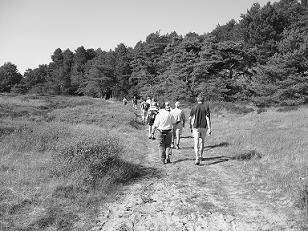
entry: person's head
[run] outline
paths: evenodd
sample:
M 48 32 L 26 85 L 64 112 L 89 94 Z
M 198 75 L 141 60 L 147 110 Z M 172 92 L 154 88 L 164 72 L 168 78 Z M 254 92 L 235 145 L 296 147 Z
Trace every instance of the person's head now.
M 151 102 L 151 106 L 156 107 L 157 107 L 157 103 L 155 102 Z
M 197 96 L 197 102 L 199 103 L 203 103 L 204 101 L 204 97 L 202 95 L 198 95 L 200 96 Z
M 171 109 L 170 104 L 167 100 L 165 103 L 165 110 L 170 111 Z
M 180 106 L 180 102 L 178 100 L 175 104 L 175 108 L 179 108 Z

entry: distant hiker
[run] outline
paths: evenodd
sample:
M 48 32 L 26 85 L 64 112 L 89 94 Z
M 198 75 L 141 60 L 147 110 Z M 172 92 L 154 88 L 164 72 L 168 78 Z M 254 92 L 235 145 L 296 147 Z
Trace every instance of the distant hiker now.
M 190 116 L 190 128 L 193 134 L 194 140 L 195 162 L 196 165 L 199 165 L 202 159 L 202 158 L 204 147 L 205 138 L 207 134 L 210 135 L 211 133 L 211 127 L 210 114 L 209 105 L 206 103 L 204 103 L 204 97 L 198 95 L 197 100 L 197 105 L 196 105 L 191 109 Z
M 172 153 L 171 147 L 172 131 L 172 124 L 176 123 L 175 122 L 175 118 L 172 115 L 170 111 L 171 110 L 169 102 L 165 102 L 165 109 L 160 110 L 155 119 L 153 126 L 152 135 L 154 136 L 156 129 L 159 131 L 158 136 L 159 147 L 159 151 L 163 164 L 171 163 L 170 162 L 170 156 Z
M 175 107 L 172 111 L 171 109 L 171 113 L 174 117 L 176 122 L 175 123 L 173 126 L 172 145 L 172 147 L 174 147 L 178 149 L 180 149 L 180 145 L 179 147 L 180 142 L 180 138 L 182 131 L 185 126 L 186 118 L 183 110 L 181 109 L 180 108 L 180 103 L 178 100 L 175 104 Z
M 124 105 L 127 105 L 127 101 L 128 102 L 126 98 L 124 97 L 122 101 Z
M 157 103 L 156 102 L 152 102 L 150 107 L 148 111 L 147 122 L 149 126 L 148 130 L 149 134 L 149 139 L 155 139 L 154 135 L 152 133 L 153 129 L 152 129 L 156 116 L 157 115 L 159 110 L 157 106 Z
M 151 104 L 154 103 L 156 103 L 158 107 L 158 105 L 156 99 L 153 97 L 151 100 Z
M 105 100 L 109 100 L 112 96 L 112 90 L 110 88 L 106 88 L 105 91 Z
M 135 95 L 132 100 L 133 105 L 134 109 L 137 109 L 137 98 Z
M 150 106 L 151 105 L 151 101 L 152 102 L 150 97 L 147 97 L 146 104 L 147 102 Z
M 148 110 L 150 106 L 150 104 L 149 104 L 145 101 L 143 99 L 140 105 L 141 110 L 142 122 L 145 123 L 146 123 L 147 118 Z

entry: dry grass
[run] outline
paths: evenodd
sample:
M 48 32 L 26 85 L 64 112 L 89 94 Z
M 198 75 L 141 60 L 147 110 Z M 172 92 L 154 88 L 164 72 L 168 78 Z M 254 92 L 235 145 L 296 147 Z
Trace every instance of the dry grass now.
M 70 230 L 89 230 L 94 213 L 107 196 L 121 186 L 137 179 L 156 174 L 156 170 L 143 167 L 139 164 L 143 161 L 142 145 L 139 140 L 139 146 L 132 145 L 140 135 L 138 130 L 132 125 L 136 123 L 133 113 L 120 107 L 117 103 L 109 103 L 101 100 L 88 98 L 47 97 L 25 96 L 5 97 L 0 99 L 0 105 L 7 109 L 2 115 L 0 127 L 0 230 L 42 230 L 47 229 Z M 28 113 L 19 113 L 24 110 Z M 118 137 L 119 132 L 123 133 Z
M 261 114 L 256 112 L 241 116 L 231 115 L 225 115 L 225 117 L 213 117 L 213 122 L 214 136 L 222 142 L 230 144 L 224 147 L 222 155 L 227 156 L 227 160 L 237 160 L 242 162 L 240 163 L 233 161 L 227 162 L 236 174 L 243 179 L 243 184 L 254 191 L 259 192 L 266 197 L 268 203 L 273 203 L 279 205 L 287 205 L 291 208 L 295 206 L 302 208 L 304 211 L 308 209 L 307 202 L 308 168 L 307 157 L 308 137 L 307 116 L 308 112 L 307 108 L 298 108 L 298 111 L 278 112 L 274 109 L 268 109 L 268 111 Z
M 140 131 L 141 126 L 133 112 L 124 108 L 122 104 L 84 97 L 38 97 L 34 95 L 26 96 L 0 96 L 0 105 L 0 230 L 88 230 L 99 206 L 110 194 L 114 194 L 121 186 L 140 178 L 156 176 L 158 170 L 142 167 L 146 149 L 143 137 L 144 133 Z M 244 184 L 257 191 L 269 192 L 268 203 L 286 204 L 299 207 L 303 210 L 307 209 L 307 189 L 305 185 L 307 178 L 307 122 L 307 107 L 296 111 L 280 112 L 270 109 L 261 113 L 249 107 L 219 104 L 214 107 L 212 119 L 215 139 L 215 151 L 226 157 L 224 160 Z

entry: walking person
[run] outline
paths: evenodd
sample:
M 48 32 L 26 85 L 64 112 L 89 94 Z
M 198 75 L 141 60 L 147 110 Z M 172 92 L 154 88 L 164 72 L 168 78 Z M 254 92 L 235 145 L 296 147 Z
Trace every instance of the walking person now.
M 154 136 L 156 130 L 158 130 L 159 131 L 158 136 L 159 148 L 159 152 L 161 159 L 164 165 L 165 164 L 170 163 L 170 157 L 172 153 L 171 147 L 172 133 L 172 127 L 175 122 L 175 119 L 171 113 L 171 110 L 169 102 L 165 102 L 165 108 L 160 110 L 156 117 L 154 122 L 153 127 L 152 135 Z
M 133 108 L 137 110 L 137 97 L 135 96 L 134 95 L 132 100 L 133 106 Z
M 142 100 L 142 101 L 140 105 L 141 111 L 142 122 L 145 124 L 147 120 L 147 118 L 148 110 L 150 105 L 143 99 Z
M 181 109 L 180 108 L 180 103 L 178 100 L 175 104 L 175 107 L 172 111 L 171 109 L 171 113 L 174 117 L 176 122 L 175 123 L 173 126 L 172 141 L 172 147 L 175 147 L 176 149 L 180 149 L 180 137 L 182 133 L 182 131 L 185 126 L 186 118 L 183 110 Z
M 127 105 L 127 101 L 128 102 L 125 96 L 122 101 L 124 105 Z
M 159 110 L 156 102 L 154 100 L 151 104 L 151 105 L 148 111 L 147 122 L 149 127 L 148 128 L 149 139 L 153 139 L 154 140 L 155 138 L 153 134 L 152 135 L 154 120 L 155 122 L 156 115 L 157 115 Z
M 199 165 L 202 159 L 203 152 L 204 148 L 204 144 L 206 135 L 210 135 L 211 133 L 211 129 L 210 112 L 208 103 L 204 103 L 204 97 L 202 96 L 198 96 L 197 99 L 197 105 L 192 108 L 190 114 L 190 127 L 193 134 L 194 140 L 195 162 L 196 165 Z

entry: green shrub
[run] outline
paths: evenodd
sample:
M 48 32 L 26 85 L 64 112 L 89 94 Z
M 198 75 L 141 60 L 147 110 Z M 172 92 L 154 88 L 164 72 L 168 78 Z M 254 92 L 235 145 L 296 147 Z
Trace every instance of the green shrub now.
M 251 107 L 247 107 L 249 106 L 239 104 L 224 102 L 212 102 L 211 104 L 210 102 L 210 107 L 211 111 L 215 113 L 223 111 L 227 111 L 228 113 L 239 114 L 247 114 L 252 112 L 255 110 Z

